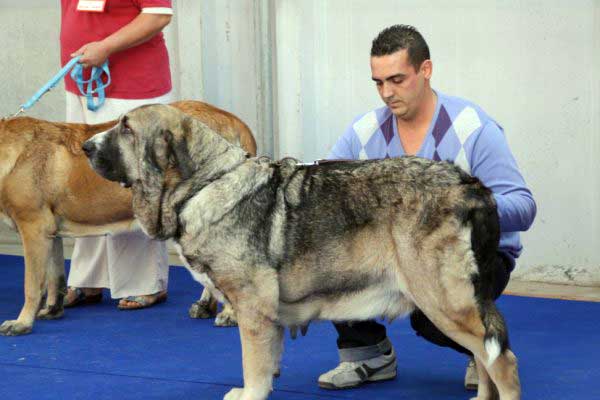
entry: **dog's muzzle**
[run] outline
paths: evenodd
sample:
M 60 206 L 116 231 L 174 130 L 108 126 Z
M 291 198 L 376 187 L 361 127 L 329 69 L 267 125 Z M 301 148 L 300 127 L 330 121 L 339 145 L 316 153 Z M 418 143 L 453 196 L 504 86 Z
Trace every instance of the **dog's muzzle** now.
M 97 150 L 96 144 L 91 140 L 88 140 L 82 145 L 82 149 L 85 154 L 89 159 L 93 158 Z
M 111 159 L 106 155 L 114 153 L 107 153 L 106 142 L 98 139 L 97 135 L 83 143 L 82 148 L 83 151 L 87 157 L 91 167 L 101 176 L 111 181 L 119 182 L 121 186 L 127 188 L 132 186 L 126 174 L 119 159 Z

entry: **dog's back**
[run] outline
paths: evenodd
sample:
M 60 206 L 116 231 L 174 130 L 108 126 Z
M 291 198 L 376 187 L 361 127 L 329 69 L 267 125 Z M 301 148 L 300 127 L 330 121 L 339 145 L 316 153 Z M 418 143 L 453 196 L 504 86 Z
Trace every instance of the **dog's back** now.
M 410 224 L 418 235 L 427 235 L 435 230 L 446 220 L 451 217 L 465 224 L 474 217 L 475 210 L 483 210 L 486 217 L 494 216 L 496 211 L 491 191 L 483 186 L 478 179 L 467 174 L 455 165 L 445 162 L 437 162 L 415 157 L 404 157 L 395 159 L 348 162 L 329 162 L 325 164 L 286 168 L 281 168 L 280 186 L 285 190 L 288 223 L 299 228 L 294 232 L 288 232 L 289 248 L 313 247 L 332 237 L 333 241 L 339 236 L 370 225 L 390 222 L 390 212 L 399 213 L 407 230 Z M 493 219 L 489 221 L 477 221 L 485 224 L 496 235 L 498 228 Z M 492 234 L 489 240 L 497 245 L 498 238 Z M 478 219 L 483 215 L 476 214 Z

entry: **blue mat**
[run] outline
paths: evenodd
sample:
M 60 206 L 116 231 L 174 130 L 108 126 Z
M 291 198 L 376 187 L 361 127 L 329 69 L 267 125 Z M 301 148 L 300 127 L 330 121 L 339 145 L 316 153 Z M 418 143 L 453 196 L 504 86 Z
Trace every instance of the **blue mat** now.
M 69 309 L 63 319 L 55 321 L 37 321 L 32 334 L 19 337 L 0 337 L 0 399 L 76 399 L 80 400 L 119 399 L 221 399 L 230 388 L 242 384 L 240 345 L 237 328 L 214 328 L 211 320 L 192 320 L 187 315 L 188 306 L 199 297 L 201 289 L 184 268 L 172 267 L 170 273 L 169 298 L 167 302 L 143 311 L 117 311 L 117 301 L 106 298 L 100 305 Z M 519 358 L 523 399 L 600 400 L 600 303 L 590 303 L 504 296 L 499 303 L 509 325 L 513 348 Z M 416 336 L 405 319 L 388 326 L 388 332 L 398 354 L 398 378 L 393 381 L 369 385 L 358 389 L 333 392 L 319 389 L 315 383 L 319 374 L 336 365 L 335 329 L 326 322 L 311 325 L 308 335 L 292 342 L 287 334 L 280 378 L 275 381 L 271 399 L 290 400 L 326 399 L 388 399 L 403 400 L 468 399 L 474 394 L 462 388 L 465 359 L 452 351 L 431 345 Z M 23 302 L 23 258 L 0 255 L 0 320 L 15 319 Z

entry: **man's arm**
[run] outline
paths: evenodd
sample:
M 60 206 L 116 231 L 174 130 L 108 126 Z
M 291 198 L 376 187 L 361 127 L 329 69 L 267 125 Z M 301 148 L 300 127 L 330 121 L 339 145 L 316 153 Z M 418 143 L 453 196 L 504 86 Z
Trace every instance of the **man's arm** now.
M 349 130 L 343 135 L 338 139 L 325 159 L 332 160 L 342 160 L 355 159 L 357 158 L 353 155 L 351 143 L 351 136 L 354 134 L 350 127 Z
M 533 222 L 537 211 L 536 203 L 521 174 L 503 133 L 496 123 L 488 122 L 483 128 L 474 145 L 471 158 L 472 174 L 480 179 L 482 183 L 492 190 L 497 203 L 501 232 L 527 231 Z
M 70 56 L 74 57 L 82 54 L 81 62 L 84 67 L 102 65 L 111 54 L 130 48 L 145 42 L 150 39 L 170 23 L 172 15 L 166 14 L 140 13 L 136 18 L 119 30 L 115 32 L 101 41 L 93 42 L 84 45 Z

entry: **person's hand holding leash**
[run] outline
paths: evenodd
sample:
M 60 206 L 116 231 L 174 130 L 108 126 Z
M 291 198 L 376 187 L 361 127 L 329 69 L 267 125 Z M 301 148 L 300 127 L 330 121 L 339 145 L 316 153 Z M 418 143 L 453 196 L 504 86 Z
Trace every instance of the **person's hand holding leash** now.
M 70 55 L 74 57 L 81 55 L 81 58 L 79 62 L 84 68 L 91 67 L 100 67 L 108 58 L 112 52 L 110 50 L 106 44 L 102 41 L 98 41 L 92 42 L 86 44 L 76 51 Z

